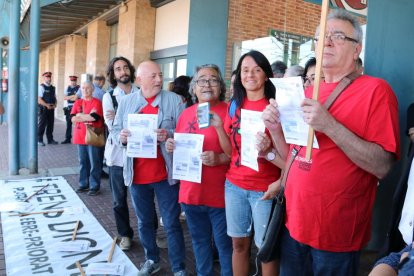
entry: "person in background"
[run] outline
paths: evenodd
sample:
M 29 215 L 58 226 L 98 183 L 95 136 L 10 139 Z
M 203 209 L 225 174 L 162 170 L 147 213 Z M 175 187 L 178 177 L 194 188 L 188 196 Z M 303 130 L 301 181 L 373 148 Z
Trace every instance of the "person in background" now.
M 158 145 L 156 158 L 132 158 L 124 154 L 124 180 L 126 185 L 130 186 L 133 205 L 138 219 L 138 228 L 140 241 L 144 248 L 146 261 L 139 270 L 138 275 L 152 275 L 160 270 L 160 263 L 159 249 L 156 243 L 156 235 L 154 217 L 155 212 L 154 201 L 156 195 L 158 205 L 163 221 L 167 236 L 169 260 L 174 276 L 185 276 L 185 248 L 183 234 L 179 219 L 180 209 L 178 202 L 178 196 L 179 188 L 176 181 L 172 179 L 172 154 L 167 152 L 165 148 L 165 141 L 172 136 L 179 116 L 184 108 L 181 98 L 174 93 L 162 90 L 163 78 L 159 65 L 152 61 L 144 61 L 138 67 L 136 77 L 140 87 L 139 93 L 134 93 L 124 96 L 119 104 L 112 131 L 114 136 L 121 145 L 127 145 L 130 132 L 127 127 L 128 123 L 128 114 L 158 114 L 158 129 L 154 130 L 157 134 Z
M 265 56 L 257 51 L 251 51 L 241 56 L 236 69 L 237 74 L 234 84 L 234 94 L 224 124 L 224 129 L 230 138 L 231 146 L 224 151 L 231 156 L 230 168 L 226 174 L 225 195 L 227 227 L 227 232 L 233 242 L 233 255 L 232 259 L 233 271 L 235 275 L 248 275 L 249 268 L 250 246 L 254 226 L 254 239 L 256 246 L 260 248 L 272 208 L 272 200 L 263 197 L 271 198 L 277 194 L 272 191 L 270 196 L 269 185 L 280 177 L 280 169 L 272 164 L 270 159 L 258 158 L 259 171 L 257 171 L 241 164 L 241 137 L 240 133 L 241 117 L 241 109 L 256 111 L 263 111 L 270 99 L 275 97 L 275 88 L 269 79 L 273 76 L 271 67 Z M 259 152 L 266 156 L 268 152 L 273 150 L 267 129 L 264 133 L 259 132 L 256 137 Z M 277 260 L 261 264 L 263 275 L 277 275 L 278 269 Z M 230 114 L 233 104 L 236 108 L 234 114 Z
M 271 66 L 274 78 L 283 78 L 285 74 L 287 67 L 285 63 L 281 61 L 275 61 Z
M 218 252 L 221 268 L 221 275 L 232 275 L 232 240 L 227 234 L 224 195 L 224 188 L 225 176 L 230 160 L 221 147 L 219 136 L 226 136 L 222 124 L 227 112 L 227 104 L 223 102 L 225 94 L 225 84 L 218 66 L 211 63 L 196 67 L 195 73 L 190 85 L 190 92 L 195 98 L 196 104 L 184 110 L 177 123 L 176 133 L 191 133 L 204 135 L 203 152 L 201 156 L 202 164 L 202 176 L 201 183 L 197 183 L 181 180 L 180 184 L 179 201 L 186 214 L 187 223 L 191 236 L 196 263 L 197 275 L 213 275 L 213 246 L 211 238 L 213 236 Z M 211 127 L 199 129 L 197 110 L 198 104 L 208 102 L 212 116 L 211 121 Z M 175 148 L 175 142 L 173 138 L 169 138 L 166 143 L 167 152 L 172 152 Z M 219 116 L 220 120 L 215 119 Z
M 303 75 L 304 69 L 302 66 L 298 65 L 294 65 L 286 69 L 286 71 L 284 75 L 284 78 L 288 77 L 292 77 L 301 76 Z
M 76 94 L 80 87 L 77 83 L 78 76 L 69 76 L 70 84 L 67 88 L 64 93 L 65 107 L 63 108 L 66 121 L 66 127 L 65 140 L 60 144 L 69 144 L 71 143 L 72 135 L 72 128 L 71 111 L 74 103 L 77 99 L 77 98 Z
M 356 61 L 356 68 L 357 72 L 359 72 L 361 74 L 365 73 L 364 72 L 364 68 L 362 60 L 359 56 L 358 59 Z
M 83 82 L 81 87 L 82 91 L 82 99 L 76 100 L 71 112 L 72 118 L 72 122 L 76 124 L 74 130 L 74 137 L 73 142 L 78 145 L 78 150 L 80 166 L 79 179 L 79 188 L 75 191 L 78 193 L 88 192 L 88 196 L 94 196 L 98 194 L 100 190 L 100 186 L 102 166 L 100 153 L 102 148 L 86 144 L 85 140 L 86 134 L 86 125 L 96 128 L 102 128 L 104 124 L 103 119 L 102 102 L 92 96 L 94 88 L 93 84 L 90 82 Z
M 105 147 L 105 154 L 106 164 L 109 169 L 109 183 L 111 188 L 114 214 L 117 230 L 121 238 L 119 245 L 121 249 L 125 251 L 130 249 L 132 244 L 132 240 L 134 232 L 130 224 L 128 203 L 127 201 L 128 187 L 125 185 L 123 175 L 123 148 L 118 144 L 113 136 L 112 129 L 119 102 L 121 98 L 132 93 L 136 93 L 139 89 L 134 85 L 135 75 L 135 69 L 129 60 L 123 57 L 115 57 L 110 62 L 107 69 L 107 77 L 112 86 L 115 87 L 113 91 L 105 93 L 103 97 L 103 111 L 105 123 L 109 133 Z
M 306 89 L 309 87 L 314 85 L 315 75 L 316 63 L 316 59 L 317 58 L 313 57 L 306 62 L 303 74 L 303 77 L 304 89 Z
M 234 83 L 237 73 L 237 72 L 238 71 L 234 70 L 233 69 L 230 80 L 230 84 L 228 97 L 230 100 L 233 96 L 234 92 Z
M 105 78 L 102 74 L 98 74 L 94 77 L 93 84 L 94 88 L 93 97 L 101 101 L 102 102 L 105 91 L 104 92 L 103 87 L 105 84 Z M 81 89 L 80 88 L 76 94 L 78 99 L 83 97 Z
M 174 81 L 173 86 L 171 91 L 179 95 L 183 98 L 183 102 L 185 103 L 186 107 L 192 106 L 193 104 L 192 96 L 189 92 L 189 86 L 191 79 L 189 76 L 178 76 Z
M 384 246 L 379 254 L 384 257 L 377 261 L 369 276 L 392 275 L 396 275 L 401 267 L 401 258 L 413 249 L 412 245 L 414 240 L 414 227 L 413 223 L 414 219 L 414 161 L 413 163 L 414 155 L 414 103 L 408 107 L 407 114 L 406 134 L 409 136 L 409 145 L 406 164 L 405 163 L 399 180 L 395 190 L 392 202 L 391 217 Z
M 45 144 L 43 141 L 43 137 L 46 129 L 46 135 L 48 143 L 54 145 L 59 143 L 53 139 L 54 119 L 54 113 L 57 103 L 55 87 L 51 83 L 52 72 L 46 72 L 42 74 L 43 78 L 43 83 L 39 86 L 38 95 L 38 105 L 39 109 L 38 124 L 38 145 L 45 146 Z
M 320 149 L 312 149 L 311 160 L 306 159 L 306 148 L 284 142 L 277 102 L 272 99 L 263 113 L 265 124 L 274 126 L 270 134 L 280 143 L 276 143 L 277 151 L 287 161 L 289 151 L 296 154 L 287 177 L 285 193 L 286 201 L 286 222 L 281 234 L 281 248 L 280 269 L 281 275 L 358 275 L 360 251 L 369 241 L 371 232 L 371 217 L 379 179 L 385 177 L 399 157 L 400 147 L 397 98 L 389 85 L 383 80 L 365 75 L 359 76 L 347 86 L 328 110 L 323 104 L 333 92 L 343 78 L 355 73 L 355 62 L 361 52 L 363 32 L 357 18 L 342 9 L 333 9 L 327 17 L 326 33 L 323 48 L 324 57 L 321 63 L 325 81 L 321 82 L 318 101 L 312 99 L 312 89 L 308 88 L 301 106 L 305 123 L 314 129 Z

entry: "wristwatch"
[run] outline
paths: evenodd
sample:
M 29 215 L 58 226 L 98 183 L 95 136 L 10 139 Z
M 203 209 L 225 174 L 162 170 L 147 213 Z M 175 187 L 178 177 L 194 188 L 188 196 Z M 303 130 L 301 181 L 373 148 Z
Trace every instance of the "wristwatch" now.
M 266 159 L 269 161 L 273 161 L 276 157 L 276 151 L 273 147 L 272 150 L 267 153 L 266 155 Z

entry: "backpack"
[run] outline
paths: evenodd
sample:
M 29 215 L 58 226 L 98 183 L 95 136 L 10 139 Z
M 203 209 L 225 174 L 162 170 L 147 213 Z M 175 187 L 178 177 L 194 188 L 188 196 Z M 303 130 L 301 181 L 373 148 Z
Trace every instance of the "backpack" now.
M 108 92 L 110 94 L 112 101 L 115 112 L 116 114 L 117 110 L 118 104 L 116 97 L 113 95 L 113 91 L 115 90 L 112 90 Z
M 233 98 L 230 103 L 229 110 L 228 112 L 231 119 L 233 118 L 236 112 L 237 108 L 237 104 L 235 100 Z

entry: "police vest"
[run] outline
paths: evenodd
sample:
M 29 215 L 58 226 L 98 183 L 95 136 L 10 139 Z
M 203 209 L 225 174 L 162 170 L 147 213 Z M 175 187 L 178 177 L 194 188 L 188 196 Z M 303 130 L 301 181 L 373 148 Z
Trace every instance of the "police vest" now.
M 71 96 L 76 94 L 80 87 L 81 86 L 77 85 L 74 87 L 68 86 L 66 92 L 67 92 L 67 96 Z M 67 100 L 68 104 L 68 106 L 72 106 L 75 101 L 69 100 Z
M 46 84 L 40 84 L 43 86 L 44 90 L 43 96 L 42 98 L 46 103 L 51 104 L 56 104 L 56 98 L 55 91 L 55 87 L 51 85 L 49 86 L 44 85 Z

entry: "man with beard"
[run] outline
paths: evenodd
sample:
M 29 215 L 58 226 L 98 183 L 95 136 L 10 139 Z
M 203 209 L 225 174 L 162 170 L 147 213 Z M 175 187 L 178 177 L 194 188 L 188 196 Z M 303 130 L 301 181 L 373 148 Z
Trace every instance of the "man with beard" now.
M 158 126 L 156 130 L 158 144 L 156 158 L 134 158 L 124 155 L 124 183 L 129 186 L 135 211 L 138 218 L 138 225 L 139 237 L 144 248 L 146 261 L 140 269 L 138 275 L 151 275 L 160 270 L 160 263 L 159 249 L 156 243 L 156 235 L 154 219 L 155 208 L 154 203 L 154 194 L 157 198 L 157 201 L 167 237 L 169 259 L 172 270 L 175 276 L 185 276 L 185 249 L 182 228 L 179 220 L 180 210 L 178 199 L 179 188 L 176 180 L 172 180 L 172 153 L 166 152 L 165 142 L 168 138 L 172 138 L 178 118 L 184 108 L 181 98 L 177 94 L 162 90 L 163 78 L 159 65 L 151 61 L 144 61 L 138 67 L 136 76 L 140 89 L 137 93 L 130 94 L 121 99 L 113 128 L 113 135 L 119 143 L 125 146 L 131 133 L 127 128 L 129 114 L 158 114 Z
M 130 250 L 133 234 L 133 230 L 130 225 L 127 198 L 127 187 L 124 183 L 123 172 L 123 149 L 115 141 L 112 131 L 113 124 L 119 101 L 124 96 L 138 91 L 138 89 L 133 83 L 135 79 L 135 69 L 132 65 L 129 60 L 123 57 L 114 57 L 111 61 L 107 69 L 107 77 L 114 90 L 104 94 L 103 99 L 103 107 L 104 119 L 107 126 L 109 134 L 105 148 L 105 155 L 106 163 L 109 169 L 109 180 L 112 192 L 113 208 L 118 234 L 122 237 L 119 245 L 122 250 Z

